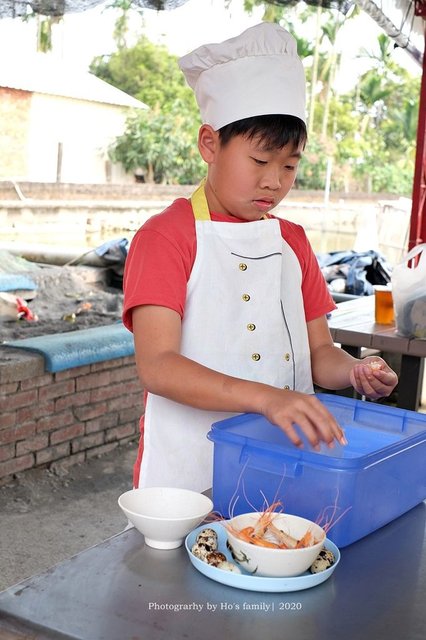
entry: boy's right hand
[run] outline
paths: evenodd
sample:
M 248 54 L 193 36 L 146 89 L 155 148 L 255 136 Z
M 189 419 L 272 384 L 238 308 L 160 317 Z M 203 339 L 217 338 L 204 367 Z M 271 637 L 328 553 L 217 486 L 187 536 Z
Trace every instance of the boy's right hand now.
M 294 391 L 275 389 L 269 387 L 265 392 L 260 412 L 272 423 L 281 428 L 292 442 L 298 447 L 303 447 L 303 442 L 294 427 L 295 423 L 299 426 L 314 449 L 319 450 L 320 442 L 325 442 L 331 449 L 336 439 L 342 446 L 347 444 L 344 433 L 334 417 L 316 396 Z

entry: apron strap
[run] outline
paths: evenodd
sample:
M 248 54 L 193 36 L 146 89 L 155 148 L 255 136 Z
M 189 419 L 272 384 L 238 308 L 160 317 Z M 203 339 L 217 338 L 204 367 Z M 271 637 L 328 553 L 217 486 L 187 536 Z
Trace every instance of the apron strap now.
M 204 178 L 201 182 L 199 186 L 194 192 L 191 196 L 191 203 L 195 219 L 203 221 L 211 221 L 210 213 L 207 201 L 205 194 L 204 186 L 206 179 Z

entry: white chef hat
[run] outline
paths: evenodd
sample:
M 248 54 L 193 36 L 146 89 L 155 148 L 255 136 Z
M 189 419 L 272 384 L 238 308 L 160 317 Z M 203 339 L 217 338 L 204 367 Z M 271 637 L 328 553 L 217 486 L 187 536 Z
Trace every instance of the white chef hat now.
M 203 45 L 180 59 L 179 64 L 189 85 L 194 91 L 200 110 L 203 123 L 211 125 L 214 131 L 231 122 L 254 116 L 273 114 L 293 115 L 306 122 L 305 105 L 306 95 L 304 69 L 301 61 L 297 54 L 297 44 L 292 35 L 277 24 L 264 22 L 248 29 L 239 35 L 223 42 Z

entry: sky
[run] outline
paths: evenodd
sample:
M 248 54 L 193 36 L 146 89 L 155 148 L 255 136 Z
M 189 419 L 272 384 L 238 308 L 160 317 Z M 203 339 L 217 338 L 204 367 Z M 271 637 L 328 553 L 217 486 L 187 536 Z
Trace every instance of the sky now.
M 243 0 L 232 0 L 227 10 L 224 0 L 190 0 L 177 9 L 166 11 L 144 10 L 142 19 L 139 13 L 133 13 L 130 25 L 135 34 L 143 30 L 154 43 L 164 44 L 172 54 L 182 55 L 207 42 L 220 42 L 261 21 L 262 9 L 256 9 L 251 16 L 242 10 Z M 94 56 L 111 53 L 115 47 L 112 34 L 117 13 L 100 6 L 82 13 L 67 14 L 62 24 L 54 28 L 54 47 L 56 54 L 74 66 L 86 70 Z M 340 91 L 347 91 L 355 84 L 357 76 L 366 69 L 368 62 L 357 57 L 360 47 L 364 46 L 372 51 L 381 30 L 370 17 L 363 12 L 360 17 L 348 22 L 342 30 L 339 45 L 342 51 L 341 71 L 336 83 Z M 35 50 L 35 19 L 24 23 L 20 20 L 2 19 L 0 23 L 0 64 L 12 55 L 21 57 L 31 55 Z M 412 72 L 420 74 L 420 67 L 410 62 L 409 55 L 397 49 L 394 56 Z

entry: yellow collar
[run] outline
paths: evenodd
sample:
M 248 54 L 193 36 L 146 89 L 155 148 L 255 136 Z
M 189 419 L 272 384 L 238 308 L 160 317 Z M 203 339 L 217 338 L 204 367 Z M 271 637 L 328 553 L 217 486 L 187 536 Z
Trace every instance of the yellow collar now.
M 194 215 L 195 219 L 203 221 L 211 220 L 211 218 L 204 187 L 206 180 L 205 177 L 201 182 L 199 186 L 194 192 L 191 197 L 191 202 Z

